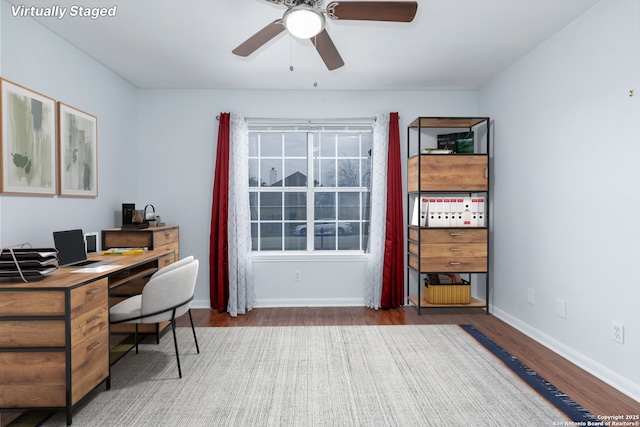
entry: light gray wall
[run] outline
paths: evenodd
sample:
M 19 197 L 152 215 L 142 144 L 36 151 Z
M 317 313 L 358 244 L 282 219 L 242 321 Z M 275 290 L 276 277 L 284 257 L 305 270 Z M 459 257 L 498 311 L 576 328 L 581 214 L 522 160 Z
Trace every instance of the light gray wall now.
M 406 126 L 419 115 L 475 115 L 477 111 L 477 92 L 363 91 L 276 91 L 202 90 L 141 90 L 139 98 L 139 139 L 140 155 L 146 159 L 141 165 L 140 199 L 152 203 L 163 218 L 170 218 L 181 227 L 181 254 L 191 254 L 208 261 L 211 203 L 218 123 L 214 118 L 222 112 L 230 111 L 250 117 L 300 118 L 373 117 L 378 113 L 399 112 L 402 156 L 406 156 Z M 298 256 L 282 257 L 264 256 L 254 258 L 254 272 L 257 306 L 310 305 L 363 305 L 364 256 L 332 256 L 323 254 L 312 258 L 315 262 L 309 262 Z M 209 297 L 208 266 L 201 264 L 196 293 L 196 305 L 208 306 Z M 301 282 L 294 282 L 294 270 L 301 270 Z
M 0 243 L 3 247 L 28 242 L 36 246 L 49 246 L 53 244 L 51 231 L 58 229 L 81 228 L 87 231 L 96 231 L 113 226 L 114 211 L 120 210 L 122 202 L 137 202 L 139 175 L 139 161 L 137 145 L 137 91 L 135 87 L 29 18 L 12 18 L 9 3 L 2 1 L 1 31 L 2 35 L 0 48 L 1 64 L 0 74 L 4 78 L 94 115 L 98 116 L 98 174 L 99 198 L 48 197 L 0 195 Z
M 640 287 L 637 282 L 639 223 L 634 219 L 640 205 L 638 194 L 640 146 L 637 128 L 640 115 L 640 13 L 638 0 L 605 0 L 481 90 L 479 100 L 480 110 L 494 120 L 495 147 L 494 151 L 495 191 L 492 271 L 494 313 L 601 377 L 613 380 L 617 386 L 640 401 L 640 370 L 637 363 L 640 350 Z M 611 340 L 612 320 L 625 325 L 625 344 Z M 566 301 L 566 319 L 556 315 L 557 299 Z M 527 303 L 528 288 L 534 291 L 534 305 Z M 630 97 L 628 92 L 634 88 L 637 95 Z

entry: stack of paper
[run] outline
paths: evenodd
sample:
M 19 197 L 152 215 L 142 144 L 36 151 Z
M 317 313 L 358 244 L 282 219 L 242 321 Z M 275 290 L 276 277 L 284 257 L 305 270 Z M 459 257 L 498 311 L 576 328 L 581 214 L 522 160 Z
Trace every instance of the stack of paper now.
M 147 248 L 112 248 L 105 251 L 104 250 L 104 255 L 140 255 L 144 254 L 147 250 Z

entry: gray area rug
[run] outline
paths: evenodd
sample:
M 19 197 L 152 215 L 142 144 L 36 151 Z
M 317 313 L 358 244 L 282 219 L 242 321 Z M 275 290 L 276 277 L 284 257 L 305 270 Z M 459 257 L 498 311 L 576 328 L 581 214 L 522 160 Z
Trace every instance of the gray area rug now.
M 411 325 L 407 326 L 318 326 L 197 328 L 201 354 L 197 355 L 190 328 L 177 328 L 184 378 L 178 379 L 172 337 L 166 334 L 159 345 L 143 344 L 138 355 L 132 351 L 112 367 L 112 388 L 99 387 L 73 410 L 73 426 L 393 426 L 550 426 L 566 422 L 567 418 L 518 378 L 496 358 L 457 325 Z M 64 413 L 55 413 L 43 426 L 66 426 Z

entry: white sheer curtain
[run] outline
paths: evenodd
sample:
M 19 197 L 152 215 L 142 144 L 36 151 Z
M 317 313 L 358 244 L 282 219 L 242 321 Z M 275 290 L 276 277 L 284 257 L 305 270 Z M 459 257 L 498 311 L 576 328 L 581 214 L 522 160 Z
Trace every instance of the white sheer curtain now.
M 370 222 L 368 255 L 366 265 L 365 288 L 365 303 L 368 308 L 379 309 L 381 300 L 385 239 L 386 207 L 388 142 L 389 114 L 377 114 L 373 129 L 373 138 Z
M 231 113 L 230 120 L 229 189 L 228 216 L 228 252 L 229 274 L 229 298 L 227 310 L 232 317 L 245 313 L 253 308 L 255 297 L 252 272 L 249 193 L 248 180 L 248 128 L 245 118 L 241 115 Z

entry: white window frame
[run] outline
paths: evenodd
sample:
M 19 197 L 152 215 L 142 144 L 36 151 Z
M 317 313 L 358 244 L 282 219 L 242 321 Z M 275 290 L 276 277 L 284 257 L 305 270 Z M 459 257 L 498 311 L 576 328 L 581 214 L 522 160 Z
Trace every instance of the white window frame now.
M 370 225 L 369 216 L 362 213 L 363 199 L 363 194 L 372 192 L 370 187 L 339 187 L 337 180 L 334 187 L 316 187 L 314 183 L 315 173 L 314 169 L 316 160 L 313 154 L 314 150 L 314 137 L 323 133 L 372 132 L 373 119 L 359 119 L 354 123 L 345 123 L 340 121 L 334 122 L 324 122 L 320 124 L 311 121 L 300 124 L 272 123 L 267 119 L 262 123 L 253 123 L 249 120 L 249 132 L 307 132 L 307 187 L 290 187 L 282 186 L 271 190 L 285 194 L 287 189 L 293 192 L 306 192 L 306 230 L 314 230 L 315 218 L 315 208 L 314 203 L 316 192 L 328 192 L 335 193 L 337 210 L 338 194 L 342 192 L 353 192 L 359 194 L 359 220 L 342 220 L 346 222 L 355 222 L 359 224 L 359 249 L 340 249 L 336 247 L 332 249 L 315 249 L 315 233 L 306 233 L 306 250 L 284 249 L 287 235 L 283 232 L 281 250 L 261 250 L 258 242 L 258 249 L 251 249 L 254 256 L 269 258 L 273 256 L 280 257 L 284 256 L 295 257 L 312 255 L 319 258 L 327 256 L 331 257 L 338 255 L 361 256 L 365 254 L 367 242 L 364 235 L 366 229 Z M 266 187 L 249 187 L 249 192 L 270 192 Z M 362 138 L 360 138 L 358 160 L 362 159 Z M 336 168 L 338 159 L 344 160 L 357 159 L 349 157 L 341 157 L 336 153 Z M 362 162 L 358 161 L 359 175 L 362 179 Z M 268 223 L 268 221 L 259 220 L 252 220 L 252 224 Z M 288 221 L 284 218 L 273 221 L 282 224 Z M 262 159 L 259 153 L 258 156 L 251 156 L 249 160 Z M 340 220 L 336 211 L 336 225 Z M 257 209 L 260 208 L 259 195 Z M 261 238 L 259 228 L 257 234 Z M 338 239 L 337 233 L 334 238 Z M 287 177 L 283 176 L 283 180 Z

